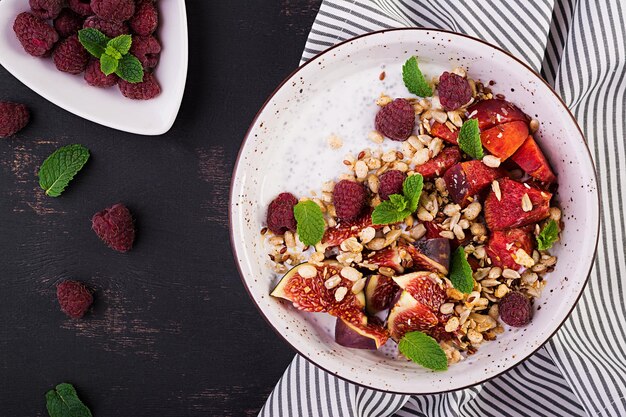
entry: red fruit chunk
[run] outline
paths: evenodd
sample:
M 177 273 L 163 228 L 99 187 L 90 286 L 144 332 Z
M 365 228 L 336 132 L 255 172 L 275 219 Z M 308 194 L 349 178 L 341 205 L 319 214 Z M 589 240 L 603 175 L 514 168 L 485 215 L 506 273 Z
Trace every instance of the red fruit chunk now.
M 430 309 L 434 313 L 438 313 L 441 306 L 446 300 L 447 294 L 443 286 L 435 281 L 432 275 L 436 276 L 436 274 L 421 271 L 411 273 L 393 278 L 397 285 L 412 296 L 417 301 Z
M 113 38 L 119 36 L 123 34 L 128 34 L 130 30 L 126 24 L 127 23 L 121 22 L 110 21 L 94 16 L 90 16 L 84 21 L 83 26 L 85 28 L 93 28 L 99 30 L 107 36 Z M 135 41 L 133 38 L 133 44 Z
M 451 144 L 456 145 L 458 144 L 458 130 L 454 131 L 450 130 L 448 126 L 435 121 L 431 127 L 431 136 L 438 137 Z
M 59 15 L 54 21 L 54 27 L 60 36 L 64 38 L 68 37 L 75 34 L 82 28 L 83 24 L 83 18 L 79 15 L 70 9 L 63 9 Z
M 486 250 L 492 262 L 492 266 L 497 266 L 503 268 L 508 268 L 517 270 L 522 266 L 516 263 L 512 255 L 519 249 L 523 249 L 527 254 L 531 255 L 533 250 L 533 244 L 530 233 L 522 229 L 516 228 L 503 231 L 494 231 L 490 237 L 487 245 Z
M 499 303 L 499 314 L 503 322 L 511 326 L 518 327 L 522 327 L 526 325 L 531 321 L 532 315 L 532 306 L 529 299 L 523 294 L 517 291 L 513 291 L 504 296 Z
M 375 127 L 380 133 L 389 138 L 396 141 L 404 141 L 410 136 L 413 131 L 415 120 L 415 113 L 413 107 L 406 99 L 398 98 L 380 109 L 377 114 L 375 120 Z
M 481 161 L 473 160 L 458 164 L 448 169 L 443 177 L 446 183 L 446 187 L 452 200 L 463 207 L 467 206 L 470 202 L 470 197 L 480 193 L 496 179 L 505 176 L 506 172 L 503 169 L 487 167 Z
M 458 147 L 454 146 L 452 147 L 448 147 L 441 151 L 435 158 L 431 159 L 424 164 L 415 167 L 415 172 L 420 173 L 425 179 L 429 179 L 443 175 L 447 170 L 460 161 L 461 155 Z
M 448 239 L 438 237 L 418 241 L 413 244 L 402 245 L 401 248 L 405 249 L 412 259 L 412 265 L 413 269 L 417 269 L 436 272 L 444 275 L 448 275 L 450 244 Z
M 383 173 L 379 178 L 380 183 L 378 193 L 382 200 L 387 200 L 391 194 L 402 194 L 402 187 L 403 183 L 406 178 L 406 173 L 402 172 L 398 170 L 390 170 Z
M 85 70 L 88 64 L 90 55 L 82 45 L 78 39 L 78 35 L 72 35 L 62 41 L 55 49 L 53 53 L 53 60 L 57 69 L 63 72 L 67 72 L 71 74 L 78 74 Z
M 547 160 L 532 135 L 529 135 L 525 141 L 517 151 L 511 156 L 511 160 L 513 161 L 529 175 L 541 181 L 548 183 L 552 183 L 556 181 L 556 177 L 553 172 Z
M 468 80 L 454 73 L 444 72 L 440 77 L 437 89 L 439 93 L 439 98 L 443 108 L 447 111 L 455 110 L 467 103 L 472 97 L 472 91 L 470 86 Z
M 161 44 L 152 36 L 148 36 L 144 37 L 140 36 L 135 36 L 131 46 L 130 53 L 137 57 L 142 64 L 144 69 L 156 68 L 161 50 Z
M 46 21 L 27 12 L 23 12 L 18 15 L 14 22 L 13 29 L 24 50 L 31 55 L 36 56 L 43 56 L 49 53 L 59 38 L 57 33 Z
M 507 178 L 502 178 L 498 180 L 501 197 L 500 201 L 492 190 L 484 202 L 484 212 L 486 223 L 490 230 L 494 231 L 523 226 L 537 222 L 544 219 L 549 216 L 549 205 L 552 194 L 538 189 Z M 524 194 L 527 194 L 532 204 L 532 209 L 526 213 L 522 208 L 522 201 Z
M 510 123 L 501 124 L 486 130 L 481 133 L 481 141 L 484 147 L 492 153 L 503 161 L 510 157 L 522 144 L 528 136 L 528 124 L 524 121 L 515 121 Z
M 7 137 L 13 135 L 22 129 L 28 124 L 29 118 L 29 112 L 26 106 L 22 104 L 9 102 L 0 102 L 0 137 Z
M 377 251 L 370 253 L 367 258 L 363 260 L 363 264 L 374 265 L 378 267 L 378 268 L 385 267 L 394 269 L 396 272 L 400 273 L 404 272 L 404 268 L 402 265 L 402 258 L 400 252 L 397 248 L 387 247 L 387 248 Z
M 336 214 L 338 219 L 343 220 L 352 220 L 358 217 L 362 212 L 367 202 L 367 193 L 365 187 L 361 184 L 354 181 L 342 180 L 336 184 L 333 190 L 333 197 Z
M 298 202 L 297 198 L 290 193 L 281 193 L 269 204 L 266 221 L 268 228 L 274 233 L 278 235 L 284 234 L 287 230 L 296 231 L 297 226 L 293 210 L 294 207 Z
M 134 33 L 140 36 L 147 36 L 152 34 L 156 29 L 158 25 L 158 14 L 156 6 L 153 0 L 140 0 L 137 4 L 135 13 L 129 23 Z
M 92 228 L 99 238 L 109 247 L 119 252 L 126 252 L 131 249 L 134 241 L 135 234 L 135 230 L 131 213 L 123 204 L 119 203 L 113 206 L 95 214 L 92 218 Z
M 388 309 L 394 302 L 394 300 L 398 295 L 399 288 L 392 278 L 382 275 L 373 275 L 368 277 L 365 289 L 366 307 L 368 314 L 374 315 L 379 312 Z
M 118 81 L 118 86 L 123 95 L 128 98 L 136 100 L 149 100 L 159 95 L 161 90 L 159 85 L 152 73 L 144 72 L 143 82 L 137 83 L 131 83 L 121 79 Z
M 93 15 L 93 12 L 90 4 L 92 0 L 68 0 L 68 5 L 71 10 L 84 17 L 88 16 Z
M 376 229 L 383 227 L 385 225 L 372 225 L 371 210 L 364 213 L 356 219 L 348 221 L 341 221 L 335 226 L 331 228 L 327 228 L 322 240 L 322 243 L 329 247 L 338 246 L 346 239 L 357 236 L 362 230 L 368 227 L 372 227 Z
M 427 306 L 415 300 L 407 291 L 403 291 L 398 301 L 391 310 L 388 319 L 388 330 L 391 337 L 395 340 L 399 340 L 407 333 L 413 331 L 428 331 L 439 324 L 439 320 L 436 314 Z
M 135 12 L 135 4 L 134 0 L 91 0 L 91 7 L 94 13 L 100 18 L 111 21 L 122 22 L 131 18 Z
M 84 77 L 87 83 L 92 86 L 102 88 L 107 88 L 112 86 L 116 84 L 119 79 L 117 75 L 113 73 L 107 76 L 101 70 L 100 65 L 100 61 L 96 59 L 92 59 L 88 65 L 85 71 Z
M 29 0 L 29 4 L 32 12 L 34 15 L 43 19 L 53 19 L 57 17 L 61 11 L 63 7 L 63 0 Z
M 424 225 L 426 229 L 426 233 L 425 238 L 428 239 L 441 238 L 440 234 L 441 230 L 438 225 L 434 222 L 431 222 L 427 221 L 422 223 Z
M 62 311 L 71 318 L 78 319 L 82 317 L 89 308 L 93 302 L 93 297 L 90 291 L 82 283 L 71 280 L 65 280 L 57 285 L 56 291 L 58 301 Z
M 389 337 L 385 328 L 379 323 L 374 323 L 372 319 L 368 324 L 354 324 L 346 321 L 340 318 L 337 318 L 335 329 L 335 341 L 339 344 L 346 347 L 360 349 L 369 349 L 373 350 L 379 348 L 386 343 Z
M 523 121 L 528 122 L 529 120 L 525 113 L 508 101 L 500 99 L 489 99 L 487 100 L 483 100 L 469 106 L 468 110 L 470 117 L 478 120 L 480 130 L 482 131 L 490 128 L 496 125 L 516 121 Z

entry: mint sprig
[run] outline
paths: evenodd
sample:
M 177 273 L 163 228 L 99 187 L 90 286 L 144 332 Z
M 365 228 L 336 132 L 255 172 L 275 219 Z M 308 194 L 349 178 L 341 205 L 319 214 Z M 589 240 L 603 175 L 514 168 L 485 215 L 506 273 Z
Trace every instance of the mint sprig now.
M 435 339 L 419 331 L 414 331 L 405 334 L 398 344 L 399 351 L 410 360 L 426 368 L 437 371 L 442 371 L 447 370 L 448 366 L 447 358 L 445 353 Z
M 461 150 L 471 157 L 478 160 L 482 159 L 484 155 L 483 148 L 480 136 L 480 131 L 478 121 L 475 119 L 470 119 L 465 121 L 460 129 L 458 137 L 458 144 Z
M 403 183 L 403 195 L 395 194 L 390 195 L 388 200 L 382 201 L 374 210 L 372 214 L 372 224 L 391 224 L 400 222 L 417 210 L 423 186 L 423 178 L 421 174 L 415 174 L 405 179 Z
M 402 68 L 402 73 L 404 84 L 411 93 L 421 97 L 429 97 L 433 95 L 433 90 L 426 80 L 419 67 L 416 56 L 411 56 L 405 63 Z
M 78 144 L 73 144 L 59 148 L 48 157 L 42 164 L 38 173 L 40 186 L 48 196 L 55 197 L 59 197 L 69 183 L 82 168 L 88 160 L 90 155 L 88 149 L 82 145 Z
M 90 411 L 79 398 L 76 391 L 72 385 L 68 383 L 61 383 L 55 387 L 55 389 L 48 391 L 45 396 L 46 400 L 46 407 L 50 417 L 92 417 L 92 413 Z
M 536 238 L 537 242 L 537 246 L 538 250 L 546 250 L 551 248 L 556 241 L 558 241 L 559 227 L 555 220 L 550 220 L 542 230 Z
M 301 241 L 306 245 L 314 245 L 321 241 L 325 230 L 325 226 L 324 217 L 320 207 L 314 202 L 309 200 L 307 201 L 301 201 L 294 206 L 294 214 L 297 224 L 297 232 Z
M 133 55 L 129 53 L 132 43 L 132 37 L 129 35 L 121 35 L 111 39 L 98 30 L 93 28 L 80 29 L 78 33 L 79 40 L 85 49 L 92 55 L 100 60 L 100 67 L 102 72 L 106 75 L 114 73 L 126 81 L 133 83 L 137 83 L 143 81 L 144 72 L 140 61 Z
M 468 294 L 472 292 L 474 285 L 474 281 L 471 267 L 467 261 L 465 252 L 462 246 L 459 246 L 452 254 L 450 262 L 450 267 L 449 278 L 455 288 L 463 293 Z

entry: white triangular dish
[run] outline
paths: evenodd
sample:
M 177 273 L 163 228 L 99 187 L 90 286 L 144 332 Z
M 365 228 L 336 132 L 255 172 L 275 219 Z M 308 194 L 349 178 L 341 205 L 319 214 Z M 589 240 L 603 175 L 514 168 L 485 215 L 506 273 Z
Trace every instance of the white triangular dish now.
M 186 83 L 188 60 L 188 45 L 186 7 L 184 0 L 171 0 L 159 2 L 159 25 L 157 36 L 162 45 L 162 50 L 155 74 L 161 88 L 161 94 L 152 100 L 133 100 L 125 98 L 116 86 L 106 89 L 91 87 L 84 81 L 83 74 L 73 75 L 58 71 L 51 58 L 37 58 L 26 53 L 13 32 L 13 22 L 18 13 L 30 10 L 27 0 L 1 0 L 0 5 L 0 64 L 28 87 L 51 102 L 66 110 L 91 121 L 116 129 L 142 135 L 159 135 L 168 131 L 174 123 L 179 110 Z

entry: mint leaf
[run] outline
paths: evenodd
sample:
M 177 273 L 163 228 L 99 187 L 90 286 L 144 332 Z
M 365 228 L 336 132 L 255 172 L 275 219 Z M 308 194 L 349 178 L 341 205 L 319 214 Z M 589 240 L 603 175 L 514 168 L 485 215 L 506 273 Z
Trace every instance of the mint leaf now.
M 103 54 L 100 58 L 100 64 L 101 70 L 104 74 L 108 76 L 114 72 L 118 69 L 119 61 L 113 57 L 107 54 Z
M 121 35 L 116 37 L 112 39 L 108 42 L 107 47 L 110 47 L 117 51 L 120 55 L 120 59 L 122 55 L 126 55 L 129 51 L 132 44 L 132 39 L 131 35 L 124 34 L 126 35 Z
M 405 62 L 402 68 L 403 81 L 409 92 L 421 97 L 428 97 L 433 95 L 433 91 L 419 68 L 417 60 L 414 55 Z
M 294 206 L 294 214 L 297 224 L 297 232 L 301 241 L 306 245 L 314 245 L 321 241 L 324 234 L 325 228 L 324 216 L 323 215 L 320 207 L 314 202 L 309 200 L 310 201 L 301 201 Z
M 46 400 L 46 407 L 50 417 L 92 417 L 90 410 L 82 402 L 78 397 L 76 391 L 72 385 L 68 383 L 62 383 L 56 386 L 56 389 L 48 391 L 45 396 Z
M 78 37 L 80 42 L 83 46 L 89 53 L 99 59 L 105 52 L 106 46 L 109 41 L 108 37 L 98 30 L 93 28 L 86 28 L 78 31 Z
M 77 144 L 72 144 L 58 149 L 49 156 L 43 163 L 40 168 L 38 173 L 40 185 L 47 195 L 54 197 L 59 196 L 73 178 L 81 169 L 87 161 L 90 155 L 88 149 L 81 145 Z
M 110 57 L 117 61 L 118 61 L 122 58 L 122 54 L 109 44 L 105 49 L 105 54 Z
M 468 294 L 472 292 L 474 285 L 474 281 L 471 268 L 466 258 L 465 252 L 462 246 L 459 246 L 452 254 L 450 262 L 450 269 L 449 278 L 455 288 L 463 293 Z
M 389 200 L 395 209 L 400 212 L 406 209 L 407 203 L 405 199 L 402 195 L 397 194 L 393 194 L 389 196 Z
M 403 184 L 403 192 L 405 199 L 407 202 L 407 209 L 412 213 L 416 211 L 418 206 L 421 194 L 423 187 L 423 176 L 420 174 L 415 174 L 406 178 Z
M 447 358 L 445 353 L 435 339 L 419 331 L 414 331 L 405 334 L 398 344 L 399 351 L 410 360 L 426 368 L 437 371 L 442 371 L 447 370 L 448 366 Z
M 478 122 L 476 119 L 469 119 L 463 123 L 458 136 L 458 144 L 461 150 L 471 157 L 478 160 L 482 159 L 484 155 Z
M 537 246 L 538 250 L 546 250 L 552 247 L 555 242 L 558 241 L 559 227 L 556 221 L 550 220 L 536 238 L 537 240 Z
M 143 81 L 144 72 L 143 67 L 141 63 L 136 57 L 131 54 L 127 54 L 122 57 L 119 61 L 119 65 L 115 73 L 121 78 L 131 83 L 138 83 Z
M 372 223 L 376 225 L 379 224 L 390 224 L 397 223 L 402 221 L 412 213 L 406 209 L 399 209 L 402 205 L 398 206 L 394 204 L 391 200 L 392 195 L 389 200 L 382 201 L 374 210 L 372 213 Z M 396 195 L 400 198 L 402 196 Z

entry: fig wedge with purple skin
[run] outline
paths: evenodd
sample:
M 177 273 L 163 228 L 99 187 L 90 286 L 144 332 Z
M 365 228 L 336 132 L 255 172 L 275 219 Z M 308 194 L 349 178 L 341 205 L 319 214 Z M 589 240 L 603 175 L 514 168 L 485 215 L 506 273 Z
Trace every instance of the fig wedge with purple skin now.
M 360 325 L 348 322 L 340 318 L 337 318 L 335 329 L 335 341 L 342 346 L 350 348 L 374 350 L 378 349 L 387 342 L 389 336 L 385 328 L 378 322 L 373 319 L 368 323 Z
M 371 316 L 390 308 L 393 304 L 397 296 L 400 289 L 391 278 L 384 275 L 373 275 L 368 277 L 365 288 L 366 312 Z
M 433 313 L 438 314 L 441 305 L 445 303 L 447 296 L 445 288 L 435 273 L 424 271 L 420 271 L 394 277 L 393 279 L 398 286 L 408 293 L 419 303 L 427 307 Z
M 437 315 L 430 310 L 427 306 L 415 300 L 407 291 L 403 291 L 398 301 L 391 310 L 387 322 L 387 328 L 392 339 L 399 341 L 407 332 L 416 331 L 428 331 L 438 325 L 439 321 Z
M 443 275 L 447 275 L 449 266 L 450 248 L 449 240 L 444 238 L 433 238 L 415 242 L 413 245 L 406 245 L 406 249 L 413 261 L 413 268 L 426 270 L 439 273 Z

